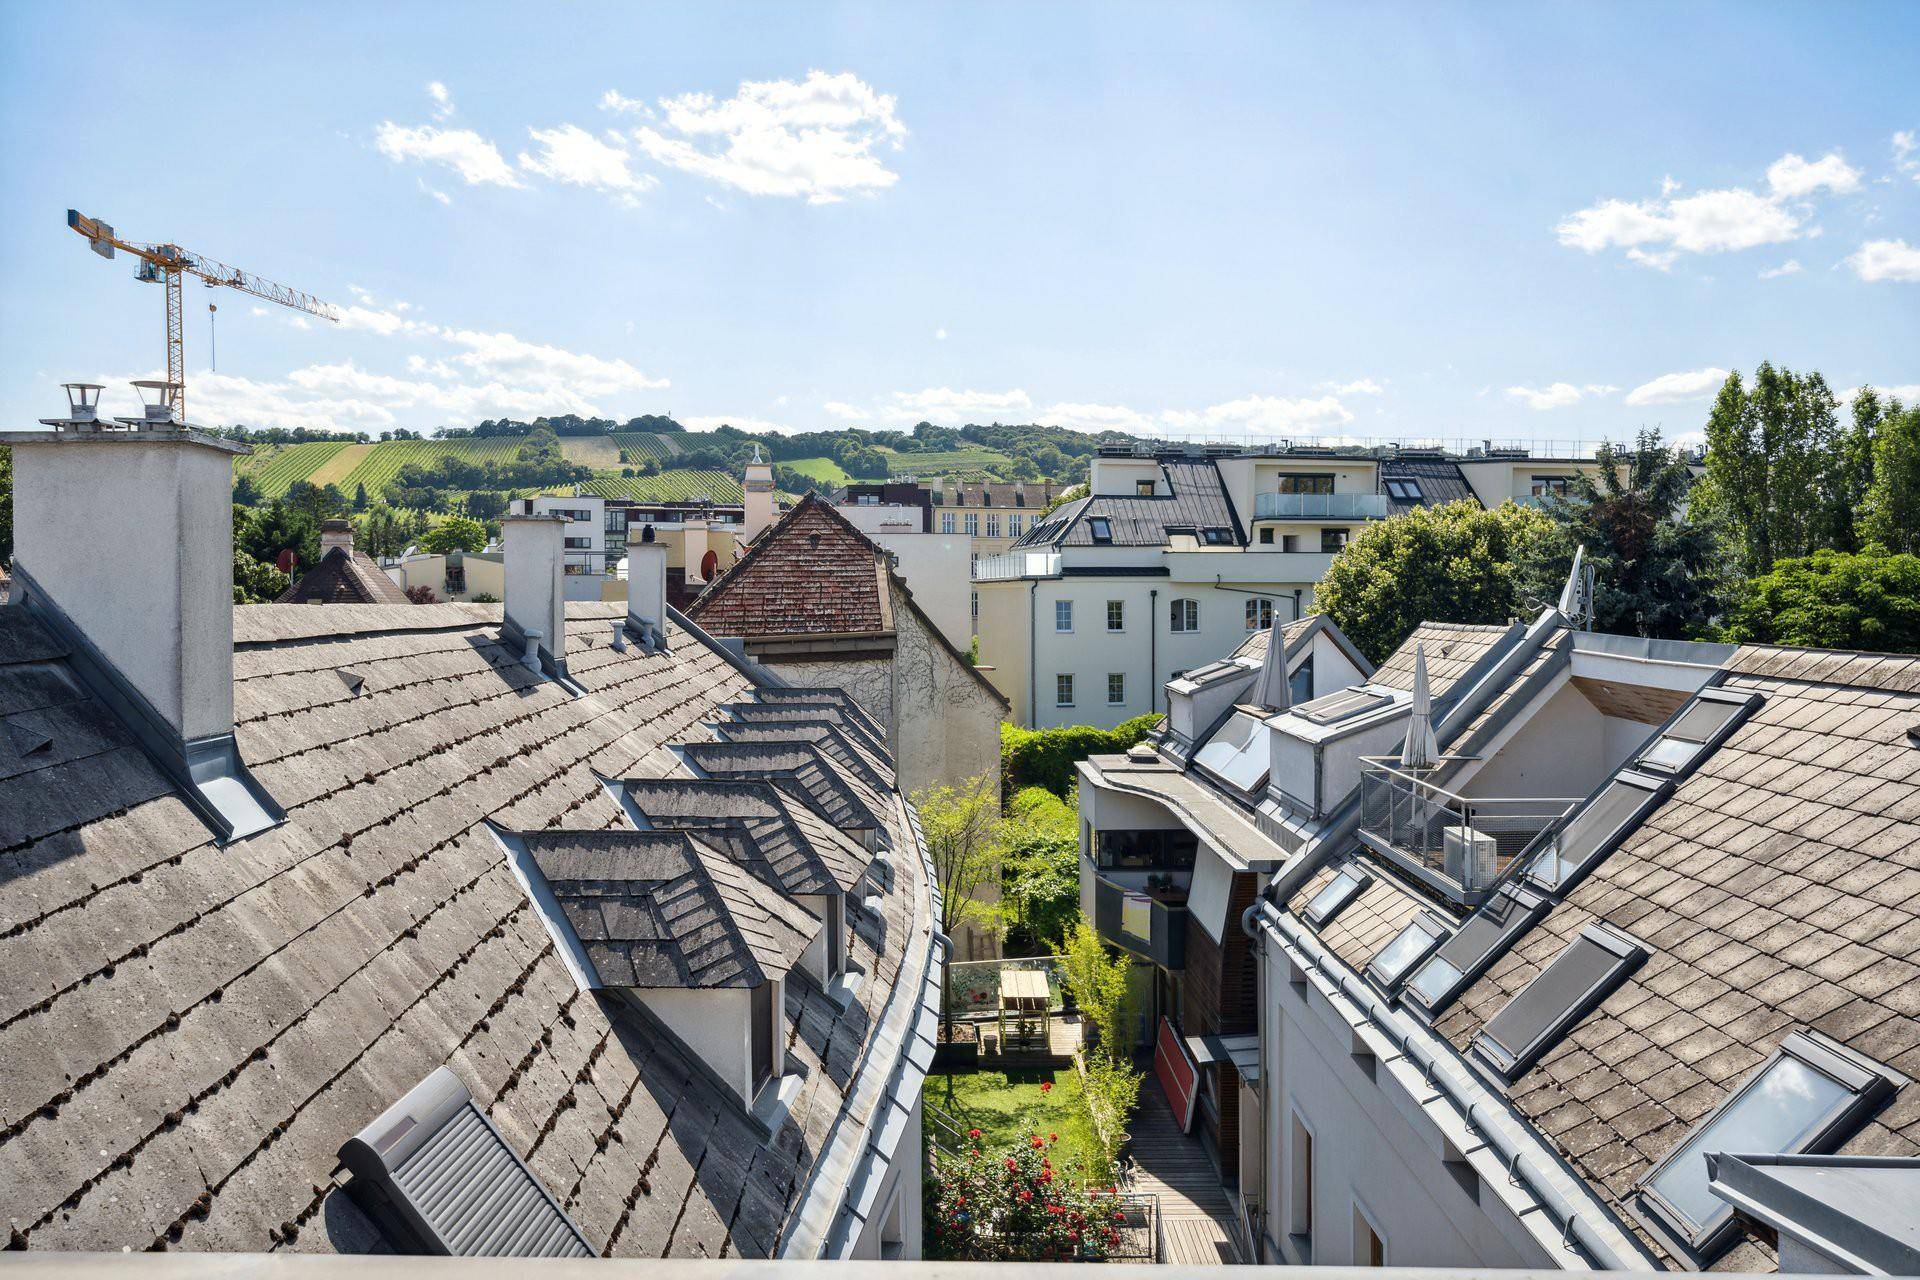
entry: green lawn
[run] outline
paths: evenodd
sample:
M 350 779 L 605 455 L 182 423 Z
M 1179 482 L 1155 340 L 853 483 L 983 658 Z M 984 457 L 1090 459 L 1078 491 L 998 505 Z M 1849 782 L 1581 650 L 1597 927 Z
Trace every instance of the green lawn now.
M 853 478 L 831 458 L 822 456 L 782 461 L 781 465 L 814 480 L 838 486 L 850 483 Z
M 1029 1141 L 1036 1134 L 1044 1138 L 1057 1133 L 1060 1140 L 1051 1155 L 1055 1168 L 1064 1171 L 1072 1160 L 1088 1166 L 1098 1148 L 1082 1103 L 1079 1075 L 1070 1067 L 1057 1070 L 1035 1069 L 1007 1073 L 983 1071 L 929 1078 L 926 1099 L 958 1121 L 962 1131 L 980 1129 L 985 1150 L 992 1151 Z M 1051 1082 L 1053 1089 L 1042 1092 L 1040 1083 Z

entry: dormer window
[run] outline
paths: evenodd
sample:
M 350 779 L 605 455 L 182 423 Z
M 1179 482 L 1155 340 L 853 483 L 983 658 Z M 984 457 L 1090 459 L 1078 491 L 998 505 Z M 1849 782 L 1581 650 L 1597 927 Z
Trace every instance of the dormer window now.
M 1110 520 L 1104 517 L 1093 517 L 1088 520 L 1089 535 L 1094 542 L 1105 544 L 1112 542 L 1112 530 Z
M 1149 479 L 1141 479 L 1136 481 L 1136 497 L 1154 497 L 1155 487 L 1154 481 Z

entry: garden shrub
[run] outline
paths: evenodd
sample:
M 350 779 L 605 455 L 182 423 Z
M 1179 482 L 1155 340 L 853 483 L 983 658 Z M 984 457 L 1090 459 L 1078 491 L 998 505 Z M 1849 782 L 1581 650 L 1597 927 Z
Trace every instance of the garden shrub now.
M 1038 786 L 1021 789 L 1008 804 L 1009 832 L 1002 863 L 1002 900 L 1010 919 L 1009 947 L 1021 946 L 1045 954 L 1058 945 L 1079 912 L 1078 851 L 1078 819 L 1076 811 L 1055 794 Z
M 1159 714 L 1148 714 L 1125 721 L 1109 730 L 1083 725 L 1040 730 L 1024 729 L 1004 722 L 1001 726 L 1001 751 L 1005 792 L 1013 793 L 1036 785 L 1064 798 L 1075 790 L 1075 764 L 1091 755 L 1121 753 L 1147 736 L 1161 721 Z
M 1051 1157 L 1058 1135 L 1034 1135 L 1004 1151 L 986 1151 L 980 1129 L 967 1134 L 974 1144 L 958 1153 L 933 1152 L 924 1251 L 928 1259 L 980 1261 L 1104 1260 L 1109 1249 L 1119 1242 L 1120 1211 L 1100 1202 L 1097 1193 L 1111 1188 L 1111 1164 L 1102 1172 L 1081 1168 L 1076 1160 L 1055 1169 Z

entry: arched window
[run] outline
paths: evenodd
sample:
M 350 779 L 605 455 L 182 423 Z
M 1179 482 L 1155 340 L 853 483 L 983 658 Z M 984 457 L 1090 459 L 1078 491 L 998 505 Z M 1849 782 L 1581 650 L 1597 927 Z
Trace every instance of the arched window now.
M 1170 630 L 1175 633 L 1194 632 L 1198 630 L 1198 601 L 1190 598 L 1181 598 L 1170 601 Z

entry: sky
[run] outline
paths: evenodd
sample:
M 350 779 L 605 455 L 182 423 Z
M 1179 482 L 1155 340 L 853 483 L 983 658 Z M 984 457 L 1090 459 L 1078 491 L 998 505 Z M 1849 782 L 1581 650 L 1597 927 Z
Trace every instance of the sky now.
M 61 380 L 105 381 L 109 412 L 133 411 L 128 380 L 164 369 L 163 297 L 65 227 L 68 207 L 110 222 L 126 240 L 175 243 L 328 300 L 337 323 L 189 283 L 186 302 L 189 417 L 198 422 L 381 432 L 565 412 L 790 430 L 1033 421 L 1181 438 L 1593 441 L 1657 425 L 1673 438 L 1697 432 L 1724 371 L 1774 363 L 1920 397 L 1920 6 L 1905 4 L 635 5 L 16 3 L 0 18 L 0 427 L 23 428 L 61 408 Z

